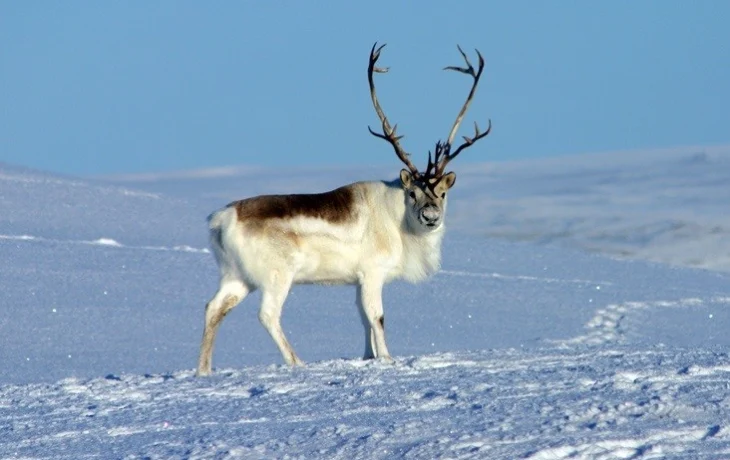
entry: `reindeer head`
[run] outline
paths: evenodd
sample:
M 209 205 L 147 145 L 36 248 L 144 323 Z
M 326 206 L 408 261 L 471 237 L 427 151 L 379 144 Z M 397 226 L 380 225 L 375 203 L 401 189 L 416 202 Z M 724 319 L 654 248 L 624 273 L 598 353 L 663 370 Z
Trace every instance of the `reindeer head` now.
M 422 174 L 410 160 L 410 155 L 401 146 L 399 141 L 403 136 L 396 136 L 397 124 L 391 127 L 377 99 L 374 83 L 373 73 L 385 73 L 390 69 L 375 67 L 381 51 L 385 45 L 378 47 L 376 42 L 371 49 L 368 71 L 368 77 L 372 102 L 382 125 L 383 134 L 378 133 L 368 127 L 371 134 L 385 140 L 391 144 L 398 158 L 406 165 L 407 169 L 401 170 L 400 177 L 406 206 L 411 212 L 407 213 L 413 225 L 424 230 L 435 229 L 441 226 L 445 212 L 447 191 L 455 184 L 456 176 L 455 172 L 444 173 L 447 164 L 462 151 L 490 133 L 491 129 L 491 119 L 486 131 L 481 133 L 476 122 L 474 137 L 463 136 L 464 142 L 452 153 L 452 142 L 474 95 L 484 67 L 484 60 L 480 52 L 476 50 L 479 60 L 478 71 L 474 69 L 468 58 L 461 48 L 457 47 L 466 63 L 466 67 L 447 66 L 443 70 L 454 70 L 472 76 L 473 82 L 470 92 L 452 127 L 446 142 L 437 141 L 433 156 L 429 150 L 427 167 Z

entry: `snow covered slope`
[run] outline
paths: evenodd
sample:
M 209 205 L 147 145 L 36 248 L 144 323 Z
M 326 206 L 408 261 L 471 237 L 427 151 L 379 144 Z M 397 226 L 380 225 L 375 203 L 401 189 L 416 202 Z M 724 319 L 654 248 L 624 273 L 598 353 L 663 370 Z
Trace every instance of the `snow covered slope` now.
M 201 216 L 190 210 L 187 201 L 126 187 L 120 187 L 94 181 L 59 176 L 0 163 L 0 234 L 9 237 L 24 235 L 59 240 L 83 240 L 92 241 L 102 237 L 125 240 L 128 244 L 179 245 L 191 240 L 191 235 L 196 235 L 202 242 L 206 237 L 205 228 L 200 228 Z
M 205 179 L 188 178 L 131 183 L 77 180 L 6 166 L 0 167 L 0 280 L 0 458 L 730 458 L 730 274 L 608 258 L 563 247 L 485 237 L 498 222 L 504 222 L 509 240 L 559 240 L 519 234 L 530 221 L 519 212 L 544 210 L 531 225 L 546 234 L 542 225 L 578 214 L 586 217 L 565 240 L 577 247 L 589 240 L 610 253 L 616 240 L 630 248 L 634 257 L 645 257 L 640 249 L 657 249 L 656 241 L 638 243 L 614 230 L 636 228 L 642 219 L 701 215 L 725 228 L 720 181 L 727 157 L 711 152 L 691 163 L 701 168 L 682 183 L 677 163 L 692 157 L 680 152 L 653 159 L 655 171 L 672 170 L 663 181 L 651 174 L 639 180 L 643 158 L 616 165 L 604 190 L 587 174 L 597 160 L 589 158 L 590 168 L 576 159 L 567 179 L 546 166 L 488 165 L 486 175 L 474 169 L 460 175 L 451 204 L 454 224 L 445 242 L 443 270 L 431 280 L 416 286 L 397 282 L 385 288 L 388 344 L 397 362 L 393 365 L 358 360 L 364 346 L 352 287 L 295 287 L 285 306 L 283 324 L 294 347 L 309 365 L 294 370 L 281 365 L 280 355 L 256 318 L 256 294 L 225 318 L 214 355 L 215 376 L 201 380 L 192 376 L 202 329 L 204 304 L 217 285 L 215 265 L 205 246 L 205 215 L 230 198 L 267 190 L 285 182 L 281 172 Z M 289 188 L 322 189 L 362 173 L 333 170 L 290 179 Z M 599 229 L 601 210 L 581 203 L 602 203 L 606 213 L 624 222 L 600 238 L 589 238 L 584 228 Z M 716 246 L 704 265 L 719 262 L 725 239 L 705 241 L 706 231 L 685 238 Z M 542 203 L 539 198 L 583 177 L 584 185 Z M 509 218 L 489 210 L 500 203 L 522 203 Z M 663 210 L 655 204 L 663 194 L 680 200 Z M 648 184 L 630 193 L 626 186 Z M 666 238 L 681 240 L 676 231 Z

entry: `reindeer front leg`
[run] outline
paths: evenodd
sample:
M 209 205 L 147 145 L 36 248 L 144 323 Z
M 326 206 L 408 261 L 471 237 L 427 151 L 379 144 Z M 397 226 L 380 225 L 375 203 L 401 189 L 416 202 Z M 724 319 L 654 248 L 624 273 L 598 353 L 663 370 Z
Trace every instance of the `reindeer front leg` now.
M 363 356 L 364 360 L 374 359 L 376 356 L 375 351 L 374 336 L 370 325 L 370 321 L 367 316 L 362 301 L 362 286 L 357 284 L 356 293 L 356 302 L 361 319 L 362 324 L 364 329 L 365 349 Z
M 382 301 L 382 295 L 383 281 L 381 277 L 370 277 L 364 276 L 357 289 L 357 298 L 363 324 L 365 331 L 365 348 L 364 359 L 371 359 L 377 357 L 388 361 L 392 361 L 385 342 L 384 323 L 384 317 Z

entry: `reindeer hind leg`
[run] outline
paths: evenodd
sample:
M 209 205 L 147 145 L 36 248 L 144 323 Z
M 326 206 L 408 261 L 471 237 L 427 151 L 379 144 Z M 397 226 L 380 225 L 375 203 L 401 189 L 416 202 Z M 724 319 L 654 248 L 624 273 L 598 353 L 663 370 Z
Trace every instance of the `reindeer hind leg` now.
M 250 291 L 250 287 L 238 280 L 228 280 L 221 283 L 218 291 L 206 306 L 205 313 L 205 323 L 198 364 L 197 375 L 202 376 L 210 375 L 212 368 L 212 356 L 214 343 L 218 329 L 224 317 L 237 305 L 245 298 Z

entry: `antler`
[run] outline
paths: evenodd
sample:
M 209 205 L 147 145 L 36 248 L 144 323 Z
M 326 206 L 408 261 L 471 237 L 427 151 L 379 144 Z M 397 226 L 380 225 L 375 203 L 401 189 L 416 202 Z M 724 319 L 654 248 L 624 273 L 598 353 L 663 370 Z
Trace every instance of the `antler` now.
M 453 140 L 465 114 L 473 98 L 485 64 L 484 60 L 480 52 L 476 50 L 479 60 L 478 71 L 475 70 L 464 51 L 457 45 L 458 49 L 466 63 L 466 67 L 447 66 L 443 70 L 452 70 L 471 75 L 474 81 L 468 96 L 453 125 L 446 143 L 437 142 L 434 154 L 434 162 L 431 161 L 431 154 L 429 151 L 429 161 L 426 175 L 436 177 L 443 175 L 446 165 L 462 151 L 490 133 L 491 129 L 491 120 L 489 120 L 489 125 L 486 131 L 481 133 L 475 121 L 475 133 L 473 137 L 462 136 L 465 142 L 457 148 L 453 154 L 450 152 Z
M 415 179 L 420 179 L 421 175 L 410 160 L 409 155 L 401 146 L 399 141 L 403 136 L 396 136 L 397 124 L 392 129 L 377 99 L 373 76 L 373 72 L 382 73 L 386 73 L 390 68 L 386 68 L 374 67 L 380 56 L 380 52 L 386 45 L 384 44 L 377 48 L 377 41 L 373 46 L 371 50 L 368 69 L 368 78 L 372 102 L 382 125 L 383 135 L 374 131 L 368 126 L 370 133 L 375 136 L 385 140 L 392 145 L 397 156 L 408 168 Z

